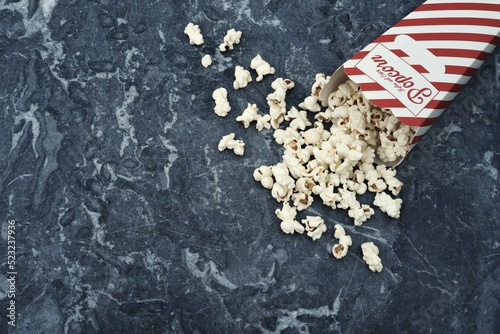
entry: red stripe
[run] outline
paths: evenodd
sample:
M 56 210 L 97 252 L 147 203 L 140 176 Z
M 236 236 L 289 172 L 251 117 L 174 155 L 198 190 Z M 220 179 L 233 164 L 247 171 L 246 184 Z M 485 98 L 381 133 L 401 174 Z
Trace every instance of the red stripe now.
M 361 91 L 385 91 L 386 89 L 382 86 L 379 84 L 375 82 L 372 82 L 368 83 L 364 83 L 360 84 L 361 88 Z
M 446 10 L 470 10 L 493 11 L 500 11 L 500 4 L 487 4 L 481 3 L 483 4 L 471 3 L 452 3 L 452 9 L 449 3 L 444 3 L 440 4 L 423 4 L 414 11 L 423 11 Z
M 431 100 L 426 106 L 425 108 L 432 109 L 444 109 L 452 102 L 450 101 L 445 101 L 435 100 Z
M 412 26 L 437 25 L 464 25 L 485 26 L 500 27 L 500 20 L 496 19 L 471 18 L 451 17 L 444 18 L 426 18 L 404 19 L 394 25 L 395 27 Z
M 415 69 L 418 72 L 422 74 L 423 73 L 429 73 L 427 69 L 421 65 L 415 64 L 417 65 L 411 65 L 411 67 Z
M 477 69 L 476 68 L 461 66 L 446 65 L 446 69 L 445 73 L 447 74 L 451 74 L 467 76 L 472 76 L 476 73 Z
M 351 59 L 358 59 L 360 60 L 364 58 L 370 51 L 360 51 L 354 55 Z
M 462 84 L 455 83 L 439 82 L 432 82 L 432 85 L 437 89 L 442 92 L 444 91 L 449 92 L 458 92 L 465 86 Z
M 423 135 L 419 135 L 421 136 L 415 136 L 412 141 L 411 144 L 415 144 L 420 141 L 423 137 Z
M 405 34 L 417 41 L 465 41 L 480 42 L 487 43 L 495 45 L 500 42 L 500 37 L 492 35 L 471 33 L 411 33 L 409 34 Z M 378 37 L 373 43 L 377 43 L 394 42 L 395 38 L 400 34 L 385 34 Z
M 348 76 L 362 75 L 366 75 L 365 73 L 358 68 L 356 67 L 345 67 L 344 70 Z
M 395 99 L 370 99 L 370 103 L 371 102 L 377 106 L 384 108 L 406 108 L 404 104 L 400 101 L 394 98 Z
M 398 117 L 399 120 L 405 124 L 411 126 L 419 126 L 419 127 L 432 125 L 437 119 L 438 118 L 434 118 L 414 117 Z

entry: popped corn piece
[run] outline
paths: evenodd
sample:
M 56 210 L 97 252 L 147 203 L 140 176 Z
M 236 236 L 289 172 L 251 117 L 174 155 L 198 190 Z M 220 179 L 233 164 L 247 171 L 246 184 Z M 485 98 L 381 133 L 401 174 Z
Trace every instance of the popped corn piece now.
M 339 195 L 341 196 L 340 201 L 338 207 L 341 208 L 345 209 L 354 208 L 359 206 L 359 202 L 356 199 L 356 193 L 347 189 L 347 185 L 345 183 L 343 187 L 344 188 L 339 188 L 338 191 Z
M 286 185 L 293 184 L 294 186 L 294 181 L 292 177 L 289 174 L 289 170 L 286 164 L 284 163 L 278 163 L 272 167 L 272 173 L 277 184 Z
M 204 42 L 203 35 L 201 34 L 201 30 L 198 25 L 196 25 L 192 23 L 187 23 L 189 24 L 185 27 L 184 32 L 189 38 L 189 43 L 192 45 L 202 45 Z
M 260 167 L 254 170 L 253 175 L 254 179 L 259 182 L 260 182 L 263 187 L 267 189 L 272 189 L 274 182 L 272 171 L 272 167 L 266 166 L 260 166 Z
M 313 179 L 305 177 L 301 177 L 296 180 L 295 185 L 295 190 L 300 193 L 309 194 L 311 194 L 313 189 L 316 184 Z
M 311 125 L 312 123 L 308 120 L 307 116 L 307 112 L 303 110 L 299 110 L 294 107 L 292 107 L 286 114 L 284 117 L 286 121 L 290 121 L 290 122 L 289 126 L 294 129 L 306 130 L 305 129 L 306 127 Z
M 268 64 L 258 53 L 251 61 L 250 67 L 256 71 L 258 76 L 257 75 L 256 81 L 258 82 L 262 80 L 264 75 L 273 74 L 275 73 L 275 69 Z
M 297 130 L 290 127 L 285 128 L 287 129 L 276 129 L 273 134 L 273 136 L 275 140 L 278 144 L 283 145 L 285 148 L 290 147 L 296 145 L 302 145 L 302 140 L 300 134 Z
M 389 216 L 393 218 L 400 218 L 400 210 L 402 202 L 401 198 L 393 199 L 391 196 L 384 192 L 380 192 L 375 195 L 375 198 L 373 204 L 379 207 L 381 211 L 385 213 Z
M 327 228 L 322 218 L 318 216 L 306 216 L 306 219 L 303 219 L 301 223 L 305 225 L 306 232 L 307 230 L 307 235 L 310 237 L 314 240 L 316 240 L 320 238 L 324 232 L 326 232 Z
M 315 128 L 309 128 L 301 133 L 302 138 L 304 139 L 304 144 L 309 145 L 318 146 L 322 142 L 322 138 L 321 137 L 322 133 L 319 129 Z
M 368 265 L 370 270 L 373 272 L 381 272 L 383 268 L 383 265 L 381 260 L 379 256 L 379 250 L 377 246 L 372 242 L 366 242 L 361 245 L 361 247 L 363 255 L 363 259 L 367 265 Z
M 360 226 L 366 221 L 374 214 L 374 210 L 368 205 L 364 204 L 359 206 L 348 209 L 348 216 L 354 219 L 354 225 L 356 226 Z
M 324 111 L 316 113 L 315 115 L 315 119 L 322 122 L 327 122 L 325 123 L 331 122 L 332 118 L 333 118 L 332 113 L 333 111 L 329 108 Z
M 356 93 L 359 89 L 359 85 L 352 81 L 353 80 L 348 79 L 347 81 L 339 85 L 338 89 L 343 95 L 348 97 L 349 98 Z
M 281 220 L 280 226 L 283 232 L 289 234 L 293 234 L 296 232 L 302 234 L 305 229 L 303 225 L 298 222 L 295 218 L 297 213 L 295 208 L 290 206 L 287 202 L 283 202 L 283 209 L 277 209 L 275 212 L 276 216 Z
M 297 157 L 293 155 L 293 150 L 289 149 L 287 149 L 283 155 L 282 157 L 284 163 L 287 167 L 291 176 L 295 179 L 299 179 L 303 175 L 305 171 L 305 167 Z
M 240 116 L 236 117 L 236 121 L 241 122 L 242 122 L 245 128 L 248 128 L 250 125 L 250 123 L 257 120 L 259 115 L 258 114 L 258 110 L 259 110 L 256 104 L 254 104 L 248 103 L 247 107 Z
M 234 89 L 238 89 L 246 87 L 248 83 L 252 81 L 252 79 L 251 75 L 249 71 L 244 69 L 243 67 L 239 65 L 235 67 L 235 71 L 234 76 L 235 74 L 235 79 L 233 83 L 233 87 Z
M 312 112 L 319 112 L 321 109 L 320 105 L 318 103 L 318 99 L 316 96 L 312 95 L 307 97 L 306 97 L 304 101 L 303 102 L 299 104 L 299 108 L 300 108 L 311 111 Z
M 334 209 L 338 208 L 337 207 L 337 203 L 341 201 L 341 196 L 337 193 L 334 190 L 334 189 L 333 185 L 329 185 L 327 186 L 324 184 L 319 183 L 321 184 L 320 185 L 316 185 L 313 189 L 313 193 L 315 193 L 319 195 L 319 196 L 322 200 L 324 205 L 331 207 Z
M 296 154 L 299 159 L 304 163 L 307 163 L 311 158 L 313 151 L 313 146 L 309 145 L 302 147 L 298 150 Z
M 218 147 L 219 152 L 220 151 L 224 151 L 226 149 L 232 149 L 235 154 L 240 156 L 244 154 L 244 149 L 245 143 L 241 140 L 235 140 L 235 133 L 231 133 L 223 137 L 219 142 Z
M 313 154 L 319 164 L 325 167 L 325 169 L 329 167 L 330 165 L 334 164 L 339 160 L 339 156 L 337 155 L 335 150 L 328 141 L 323 141 L 320 147 L 316 146 L 317 147 L 313 147 Z
M 223 52 L 234 49 L 234 45 L 239 44 L 241 39 L 242 33 L 241 31 L 238 31 L 233 28 L 230 28 L 232 29 L 228 30 L 224 38 L 224 42 L 219 45 L 219 49 L 222 53 Z
M 286 91 L 293 88 L 294 87 L 294 83 L 292 80 L 288 79 L 284 79 L 280 77 L 280 78 L 275 79 L 271 84 L 271 87 L 275 90 L 281 90 Z
M 271 189 L 271 193 L 274 198 L 279 202 L 283 202 L 288 201 L 293 193 L 293 182 L 289 184 L 281 184 L 277 182 L 275 182 L 272 187 Z
M 348 107 L 349 115 L 349 126 L 351 130 L 352 131 L 356 131 L 356 133 L 360 134 L 364 134 L 365 132 L 365 115 L 360 111 L 359 110 L 357 106 L 353 106 L 349 108 Z
M 313 198 L 310 194 L 306 193 L 302 193 L 298 192 L 300 193 L 293 193 L 291 197 L 291 199 L 293 202 L 294 208 L 295 206 L 298 211 L 302 211 L 311 206 L 313 202 Z
M 270 124 L 271 118 L 272 117 L 268 114 L 264 115 L 257 115 L 256 122 L 256 128 L 258 131 L 262 131 L 264 129 L 270 129 L 271 127 L 271 122 Z
M 230 112 L 231 108 L 227 99 L 227 90 L 222 87 L 217 89 L 213 92 L 212 96 L 215 102 L 215 105 L 214 110 L 217 115 L 221 117 L 225 117 Z
M 208 68 L 212 63 L 212 59 L 210 55 L 208 54 L 207 54 L 202 57 L 201 62 L 203 67 Z
M 360 182 L 356 182 L 352 180 L 348 180 L 347 183 L 347 188 L 351 191 L 357 192 L 355 193 L 358 195 L 362 195 L 366 193 L 368 186 L 364 183 L 362 181 Z
M 345 230 L 340 224 L 336 224 L 334 227 L 335 233 L 334 232 L 334 237 L 339 240 L 339 242 L 333 246 L 332 251 L 333 256 L 338 259 L 345 257 L 348 251 L 349 246 L 353 245 L 352 244 L 352 240 L 350 236 L 346 235 Z
M 312 95 L 319 98 L 320 96 L 321 91 L 323 88 L 328 82 L 330 78 L 329 76 L 325 76 L 325 75 L 321 73 L 317 73 L 315 77 L 315 82 L 312 86 L 311 91 L 311 95 Z

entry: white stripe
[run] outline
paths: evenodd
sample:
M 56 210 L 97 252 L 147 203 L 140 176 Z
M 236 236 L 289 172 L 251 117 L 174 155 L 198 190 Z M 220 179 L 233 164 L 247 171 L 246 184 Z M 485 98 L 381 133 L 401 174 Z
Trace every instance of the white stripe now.
M 425 134 L 430 128 L 432 126 L 422 126 L 424 127 L 419 127 L 416 132 L 415 135 L 416 136 L 421 136 Z
M 424 40 L 422 41 L 416 41 L 420 46 L 429 49 L 458 49 L 467 50 L 482 51 L 491 52 L 495 47 L 494 45 L 486 43 L 481 42 L 467 41 L 459 41 L 437 40 L 432 40 L 428 41 Z M 382 44 L 388 48 L 393 49 L 397 48 L 396 43 L 392 42 L 383 42 Z
M 454 58 L 448 57 L 436 57 L 446 65 L 455 66 L 460 66 L 473 68 L 477 69 L 478 68 L 482 65 L 484 61 L 476 59 L 455 57 Z
M 374 90 L 367 92 L 363 92 L 368 99 L 372 98 L 373 99 L 397 99 L 391 93 L 386 90 Z M 456 97 L 458 93 L 453 92 L 449 92 L 443 91 L 445 92 L 440 92 L 435 96 L 433 100 L 444 101 L 451 101 Z
M 361 83 L 371 83 L 376 82 L 368 76 L 366 75 L 353 75 L 348 77 L 356 83 L 360 84 Z
M 434 26 L 409 26 L 393 27 L 388 30 L 383 35 L 394 34 L 400 34 L 423 33 L 475 33 L 495 36 L 499 33 L 499 28 L 495 27 L 483 26 L 477 26 L 455 25 L 438 25 Z
M 471 77 L 470 76 L 466 76 L 453 74 L 446 74 L 442 75 L 442 74 L 433 75 L 430 73 L 422 73 L 422 74 L 425 78 L 431 82 L 438 82 L 458 84 L 464 85 L 469 81 Z
M 407 109 L 403 108 L 392 108 L 391 110 L 394 115 L 399 118 L 400 117 L 405 117 L 416 118 L 414 117 L 423 118 L 436 118 L 440 116 L 443 112 L 446 109 L 433 109 L 425 108 L 417 115 L 416 116 Z
M 415 11 L 406 16 L 405 19 L 424 18 L 446 18 L 450 17 L 471 18 L 479 18 L 484 19 L 488 18 L 493 19 L 500 19 L 500 12 L 492 11 L 468 10 L 454 10 L 451 5 L 449 10 L 443 10 L 421 11 Z M 478 26 L 482 26 L 479 23 Z
M 367 92 L 363 91 L 363 93 L 369 100 L 372 99 L 383 99 L 398 100 L 393 95 L 386 90 L 372 90 Z
M 452 101 L 458 94 L 459 93 L 453 92 L 439 92 L 434 99 L 434 100 L 447 101 Z

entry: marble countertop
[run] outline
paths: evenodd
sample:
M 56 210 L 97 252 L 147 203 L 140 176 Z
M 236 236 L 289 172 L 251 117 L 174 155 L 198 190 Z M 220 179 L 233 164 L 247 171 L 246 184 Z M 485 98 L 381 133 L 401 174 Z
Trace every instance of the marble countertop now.
M 419 1 L 290 0 L 222 1 L 0 0 L 0 174 L 1 262 L 0 283 L 1 325 L 16 333 L 500 333 L 500 218 L 498 169 L 500 164 L 500 52 L 496 50 L 397 170 L 404 185 L 400 195 L 404 202 L 400 219 L 392 219 L 379 212 L 361 227 L 354 227 L 346 213 L 316 203 L 303 213 L 323 216 L 329 230 L 320 240 L 282 233 L 274 212 L 279 204 L 251 177 L 255 167 L 281 161 L 282 148 L 273 141 L 272 132 L 245 128 L 234 120 L 250 101 L 264 110 L 273 77 L 288 77 L 296 83 L 286 102 L 295 106 L 308 94 L 316 73 L 329 73 L 423 2 Z M 257 53 L 276 68 L 276 74 L 237 92 L 231 88 L 235 65 L 247 66 Z M 16 221 L 16 327 L 6 325 L 9 288 L 7 262 L 8 222 Z M 331 255 L 333 224 L 343 224 L 354 242 L 347 257 L 338 262 Z M 370 240 L 378 245 L 385 268 L 380 274 L 370 272 L 362 259 L 360 244 Z M 216 150 L 220 137 L 232 131 L 246 142 L 244 157 Z M 213 113 L 212 90 L 227 86 L 233 112 L 223 119 Z M 216 49 L 229 28 L 243 31 L 241 43 L 232 51 L 221 53 Z M 191 46 L 183 31 L 188 22 L 199 24 L 206 42 L 201 46 Z M 206 69 L 200 65 L 203 54 L 212 54 L 215 63 Z

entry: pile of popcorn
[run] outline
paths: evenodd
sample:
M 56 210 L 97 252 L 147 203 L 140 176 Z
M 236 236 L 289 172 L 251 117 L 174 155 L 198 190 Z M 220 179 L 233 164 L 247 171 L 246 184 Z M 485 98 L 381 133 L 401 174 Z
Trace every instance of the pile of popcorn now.
M 254 179 L 271 191 L 272 196 L 282 205 L 275 212 L 283 232 L 288 234 L 305 233 L 314 240 L 318 239 L 328 230 L 324 220 L 317 216 L 307 216 L 299 222 L 296 218 L 298 212 L 305 210 L 316 200 L 333 209 L 345 209 L 356 227 L 364 223 L 376 212 L 372 206 L 359 202 L 358 197 L 368 192 L 375 193 L 373 205 L 392 218 L 399 218 L 402 200 L 396 197 L 404 184 L 396 176 L 396 169 L 384 165 L 393 163 L 405 156 L 409 150 L 415 129 L 402 123 L 387 109 L 377 107 L 365 98 L 358 85 L 349 79 L 328 96 L 327 101 L 320 101 L 321 91 L 330 78 L 322 74 L 317 74 L 309 96 L 296 107 L 288 107 L 285 100 L 288 91 L 295 86 L 292 80 L 279 77 L 271 83 L 272 90 L 267 97 L 268 111 L 261 113 L 256 104 L 249 103 L 246 109 L 235 119 L 247 129 L 254 122 L 257 130 L 272 129 L 275 141 L 283 147 L 282 161 L 274 165 L 258 167 L 253 173 Z M 334 236 L 339 242 L 332 247 L 332 255 L 338 259 L 345 257 L 352 242 L 342 226 L 337 223 Z M 378 249 L 371 241 L 361 245 L 364 260 L 372 271 L 380 272 L 383 268 Z M 227 97 L 227 88 L 221 87 L 214 91 L 212 96 L 215 103 L 214 112 L 221 117 L 227 116 L 231 109 Z M 235 133 L 230 133 L 222 138 L 218 145 L 218 150 L 232 149 L 236 155 L 244 155 L 244 142 L 235 138 Z M 249 67 L 257 73 L 256 82 L 261 81 L 265 75 L 272 75 L 276 70 L 260 56 L 256 54 Z M 235 66 L 233 89 L 244 89 L 252 80 L 251 73 L 242 66 Z M 242 33 L 231 28 L 218 49 L 222 52 L 233 49 L 240 41 Z M 194 44 L 202 39 L 199 27 L 190 23 L 185 31 Z

